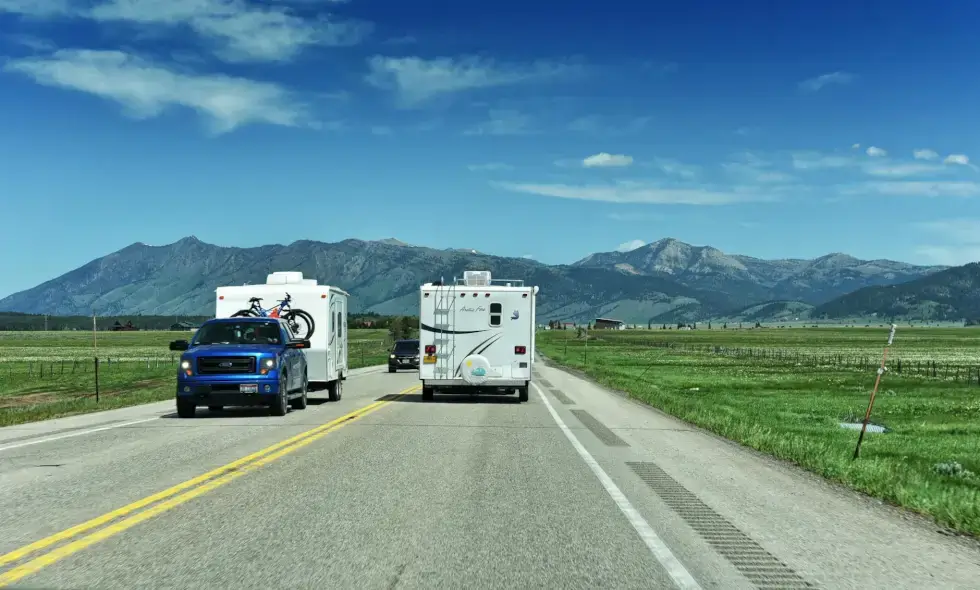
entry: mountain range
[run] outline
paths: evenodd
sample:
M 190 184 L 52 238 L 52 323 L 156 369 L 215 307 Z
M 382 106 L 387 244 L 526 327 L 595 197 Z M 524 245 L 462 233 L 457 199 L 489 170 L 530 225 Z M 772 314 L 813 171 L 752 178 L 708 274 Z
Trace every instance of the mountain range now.
M 419 284 L 424 282 L 461 276 L 464 270 L 487 269 L 496 277 L 520 279 L 540 287 L 538 314 L 540 320 L 586 321 L 598 317 L 611 317 L 631 323 L 694 321 L 716 318 L 768 320 L 783 317 L 843 317 L 887 313 L 925 314 L 930 319 L 969 312 L 980 295 L 967 289 L 961 296 L 942 295 L 943 284 L 954 290 L 976 281 L 976 272 L 968 267 L 919 266 L 888 260 L 861 260 L 838 252 L 814 259 L 767 260 L 725 253 L 709 246 L 693 246 L 669 237 L 631 251 L 596 253 L 569 265 L 548 265 L 525 258 L 499 257 L 469 249 L 438 249 L 412 245 L 393 239 L 370 241 L 350 239 L 335 243 L 301 240 L 290 244 L 243 248 L 209 245 L 192 236 L 162 247 L 136 243 L 40 285 L 0 300 L 0 311 L 61 315 L 89 314 L 94 310 L 101 315 L 164 314 L 203 315 L 213 313 L 216 286 L 262 283 L 271 271 L 298 270 L 324 284 L 336 285 L 352 293 L 351 312 L 371 311 L 383 314 L 417 314 Z M 889 298 L 891 293 L 902 293 L 903 303 L 897 306 Z

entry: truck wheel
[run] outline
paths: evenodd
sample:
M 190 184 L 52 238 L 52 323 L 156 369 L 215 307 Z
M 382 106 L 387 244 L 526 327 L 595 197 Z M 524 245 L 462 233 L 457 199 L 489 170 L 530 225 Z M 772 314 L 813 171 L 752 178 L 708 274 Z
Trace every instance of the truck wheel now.
M 342 397 L 342 393 L 343 383 L 339 378 L 329 383 L 328 388 L 328 397 L 329 401 L 334 402 L 340 401 Z
M 302 410 L 307 408 L 308 396 L 307 397 L 308 387 L 308 376 L 304 375 L 304 378 L 301 390 L 301 396 L 290 401 L 291 407 L 296 410 Z
M 274 416 L 284 416 L 287 414 L 289 404 L 287 388 L 286 389 L 287 381 L 284 374 L 280 379 L 279 390 L 277 397 L 270 406 L 270 414 Z
M 388 368 L 388 372 L 390 373 L 394 373 L 398 370 L 396 368 L 389 366 Z
M 518 387 L 519 402 L 525 402 L 529 401 L 529 386 Z
M 425 401 L 429 401 L 433 400 L 434 396 L 434 387 L 429 387 L 423 386 L 422 391 L 422 399 Z
M 196 414 L 196 402 L 192 399 L 185 399 L 178 396 L 176 403 L 178 416 L 181 418 L 193 418 Z

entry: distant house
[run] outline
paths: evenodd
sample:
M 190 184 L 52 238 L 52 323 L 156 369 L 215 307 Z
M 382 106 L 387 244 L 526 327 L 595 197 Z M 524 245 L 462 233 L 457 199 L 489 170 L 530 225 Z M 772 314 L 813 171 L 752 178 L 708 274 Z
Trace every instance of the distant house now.
M 170 327 L 170 331 L 192 331 L 196 330 L 199 326 L 187 321 L 182 321 L 172 324 Z
M 115 331 L 138 331 L 138 328 L 133 325 L 131 321 L 127 321 L 126 325 L 122 325 L 117 319 L 110 330 Z
M 618 330 L 625 329 L 625 325 L 623 321 L 613 319 L 603 318 L 597 318 L 594 323 L 593 329 L 616 329 Z

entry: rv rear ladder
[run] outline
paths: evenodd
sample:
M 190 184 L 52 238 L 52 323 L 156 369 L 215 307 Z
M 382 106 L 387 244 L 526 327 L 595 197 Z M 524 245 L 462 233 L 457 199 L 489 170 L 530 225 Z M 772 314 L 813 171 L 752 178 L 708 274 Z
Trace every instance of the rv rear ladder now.
M 434 337 L 434 342 L 437 347 L 437 356 L 434 371 L 436 378 L 448 379 L 453 377 L 453 369 L 452 365 L 455 348 L 455 334 L 451 333 L 454 328 L 456 294 L 454 286 L 442 286 L 437 289 L 434 298 L 433 319 L 435 332 Z

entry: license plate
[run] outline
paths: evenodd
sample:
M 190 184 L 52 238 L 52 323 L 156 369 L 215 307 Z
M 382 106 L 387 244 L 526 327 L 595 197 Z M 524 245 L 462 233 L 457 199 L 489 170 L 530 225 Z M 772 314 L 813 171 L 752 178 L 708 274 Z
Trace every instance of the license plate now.
M 258 393 L 258 384 L 240 384 L 240 393 Z
M 431 355 L 426 355 L 422 361 L 426 364 L 435 364 L 436 360 L 436 357 Z

